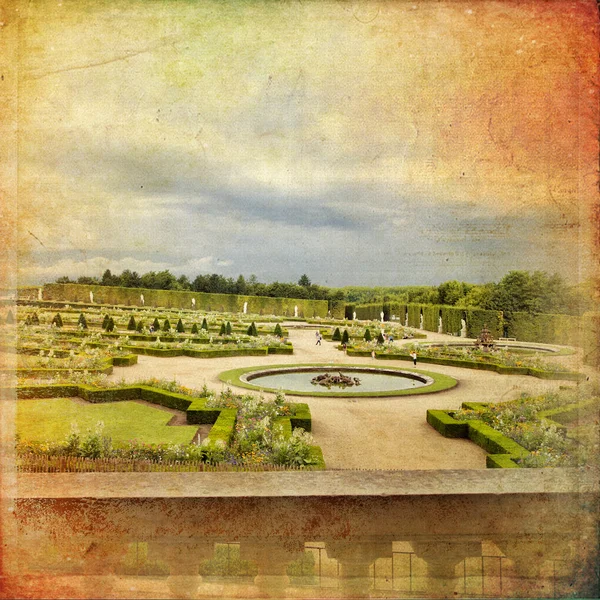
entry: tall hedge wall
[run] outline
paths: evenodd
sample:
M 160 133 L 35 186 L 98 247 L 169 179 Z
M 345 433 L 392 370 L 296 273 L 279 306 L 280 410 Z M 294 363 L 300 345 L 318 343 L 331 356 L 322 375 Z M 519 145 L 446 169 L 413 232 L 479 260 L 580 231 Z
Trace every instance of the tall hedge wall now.
M 354 307 L 359 319 L 379 319 L 382 309 L 386 315 L 396 315 L 396 320 L 403 324 L 408 312 L 408 326 L 419 329 L 421 312 L 423 316 L 423 330 L 438 332 L 440 312 L 442 319 L 442 332 L 459 336 L 462 328 L 462 320 L 466 320 L 467 336 L 471 338 L 478 337 L 483 327 L 487 326 L 495 338 L 504 337 L 505 332 L 508 337 L 513 337 L 520 341 L 536 342 L 554 344 L 584 346 L 589 357 L 589 364 L 598 365 L 600 360 L 598 346 L 598 340 L 600 336 L 600 313 L 588 313 L 582 317 L 568 315 L 536 314 L 517 312 L 504 315 L 499 311 L 485 310 L 438 305 L 412 304 L 405 305 L 397 303 L 384 304 L 380 303 L 371 303 Z
M 144 306 L 180 309 L 193 309 L 192 299 L 195 299 L 195 309 L 204 311 L 243 312 L 244 303 L 248 302 L 247 311 L 254 314 L 271 314 L 285 316 L 294 316 L 295 306 L 298 306 L 298 315 L 307 318 L 319 317 L 326 318 L 329 309 L 327 300 L 314 300 L 221 294 L 214 294 L 186 291 L 159 290 L 108 286 L 52 283 L 43 285 L 43 300 L 90 303 L 90 292 L 93 293 L 94 304 L 106 304 L 132 306 L 141 306 L 141 293 L 144 297 Z M 333 316 L 343 317 L 343 305 L 337 304 L 332 308 L 341 314 Z
M 521 341 L 528 341 L 567 345 L 580 345 L 580 328 L 583 320 L 578 317 L 567 315 L 541 314 L 534 315 L 521 312 L 515 312 L 507 319 L 508 333 L 509 337 L 515 337 Z

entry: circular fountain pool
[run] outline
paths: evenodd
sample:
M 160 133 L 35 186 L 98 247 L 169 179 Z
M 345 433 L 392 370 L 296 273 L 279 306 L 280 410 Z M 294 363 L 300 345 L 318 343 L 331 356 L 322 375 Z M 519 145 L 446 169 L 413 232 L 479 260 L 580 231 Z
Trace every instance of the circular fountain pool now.
M 220 375 L 220 380 L 229 384 L 252 389 L 274 392 L 282 390 L 291 395 L 357 397 L 364 396 L 392 396 L 434 392 L 453 387 L 458 382 L 450 377 L 423 371 L 372 367 L 357 365 L 278 365 L 280 366 L 256 367 L 226 371 Z

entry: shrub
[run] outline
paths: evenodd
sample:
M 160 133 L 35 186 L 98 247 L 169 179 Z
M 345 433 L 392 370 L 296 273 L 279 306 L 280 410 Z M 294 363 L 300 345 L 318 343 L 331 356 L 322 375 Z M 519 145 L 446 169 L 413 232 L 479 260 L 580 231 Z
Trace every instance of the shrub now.
M 203 318 L 202 325 L 201 323 L 201 328 L 208 331 L 209 328 L 208 325 L 206 318 Z
M 83 313 L 81 313 L 78 320 L 78 326 L 79 326 L 83 329 L 88 329 L 88 327 L 86 319 Z
M 163 331 L 168 332 L 169 332 L 171 328 L 170 323 L 168 318 L 166 319 L 165 320 L 163 326 Z
M 258 335 L 257 327 L 256 326 L 255 322 L 252 322 L 247 331 L 247 335 L 257 337 Z
M 115 327 L 115 325 L 114 321 L 112 317 L 109 317 L 108 322 L 106 329 L 107 332 L 111 332 L 114 331 Z
M 107 314 L 105 314 L 101 327 L 102 327 L 102 329 L 106 330 L 107 327 L 109 322 L 109 315 Z
M 191 333 L 194 334 L 198 334 L 198 327 L 196 323 L 194 323 L 191 329 Z
M 143 331 L 143 324 L 142 320 L 139 320 L 136 327 L 136 331 L 140 333 L 144 332 Z
M 155 318 L 152 325 L 153 331 L 155 332 L 160 330 L 160 325 L 157 317 L 155 317 Z
M 377 344 L 381 344 L 380 345 L 384 344 L 385 339 L 384 341 L 383 333 L 380 331 L 377 337 Z
M 32 316 L 32 324 L 37 325 L 39 325 L 40 324 L 38 314 L 37 316 L 37 312 L 34 312 Z
M 349 342 L 349 335 L 347 329 L 344 329 L 342 336 L 341 342 L 344 344 L 348 344 Z
M 338 328 L 337 326 L 332 335 L 332 341 L 341 341 L 341 335 L 339 327 Z
M 220 336 L 224 336 L 226 333 L 226 329 L 225 322 L 222 322 L 219 333 Z
M 366 328 L 364 335 L 364 340 L 368 342 L 372 340 L 371 332 L 370 332 L 369 328 Z
M 176 326 L 176 331 L 179 333 L 184 333 L 185 331 L 184 326 L 180 317 L 179 319 Z
M 226 333 L 227 335 L 231 335 L 232 333 L 232 327 L 230 322 L 228 321 L 226 324 Z
M 60 313 L 57 313 L 54 317 L 51 323 L 57 327 L 63 327 L 63 322 Z
M 283 332 L 281 327 L 279 323 L 277 323 L 274 329 L 274 335 L 281 337 L 283 336 Z
M 127 330 L 130 331 L 135 331 L 136 329 L 136 324 L 135 319 L 133 315 L 131 315 L 131 316 L 128 323 Z

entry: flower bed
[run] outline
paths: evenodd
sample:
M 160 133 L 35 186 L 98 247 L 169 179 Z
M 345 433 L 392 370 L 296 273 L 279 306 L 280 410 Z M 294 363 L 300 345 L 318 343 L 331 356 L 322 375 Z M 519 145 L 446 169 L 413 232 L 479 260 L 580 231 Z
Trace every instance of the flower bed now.
M 599 451 L 597 439 L 585 444 L 571 437 L 568 424 L 577 419 L 595 419 L 597 424 L 600 405 L 600 392 L 592 386 L 582 386 L 582 389 L 566 389 L 536 397 L 523 397 L 509 402 L 497 404 L 463 403 L 461 410 L 455 411 L 427 410 L 427 422 L 445 437 L 467 437 L 495 456 L 488 456 L 487 464 L 491 467 L 536 467 L 579 466 L 590 463 L 599 464 Z
M 72 456 L 93 459 L 101 459 L 205 462 L 212 464 L 226 464 L 239 467 L 263 465 L 286 466 L 298 468 L 324 468 L 322 452 L 314 443 L 309 433 L 312 424 L 308 405 L 288 403 L 281 393 L 273 403 L 251 395 L 239 396 L 227 390 L 216 396 L 205 389 L 200 391 L 182 387 L 175 383 L 153 379 L 126 387 L 95 388 L 87 385 L 40 385 L 18 386 L 17 394 L 18 399 L 79 396 L 93 403 L 140 399 L 186 412 L 187 422 L 191 424 L 209 423 L 213 425 L 207 437 L 201 445 L 193 444 L 176 445 L 131 443 L 115 445 L 99 431 L 82 436 L 73 434 L 62 442 L 53 441 L 40 443 L 19 441 L 17 451 L 20 456 L 41 455 L 49 457 Z
M 383 360 L 412 360 L 410 353 L 414 348 L 418 355 L 418 361 L 423 363 L 436 364 L 466 368 L 492 371 L 507 375 L 527 375 L 545 379 L 580 381 L 586 380 L 586 376 L 580 373 L 561 370 L 561 366 L 549 362 L 543 361 L 537 357 L 524 357 L 520 354 L 512 355 L 506 351 L 490 354 L 478 350 L 470 351 L 466 349 L 452 349 L 444 347 L 430 347 L 419 345 L 409 345 L 397 346 L 393 344 L 384 345 L 371 342 L 364 342 L 348 347 L 346 351 L 348 356 L 370 357 L 375 351 L 375 358 Z M 339 346 L 340 351 L 343 347 Z

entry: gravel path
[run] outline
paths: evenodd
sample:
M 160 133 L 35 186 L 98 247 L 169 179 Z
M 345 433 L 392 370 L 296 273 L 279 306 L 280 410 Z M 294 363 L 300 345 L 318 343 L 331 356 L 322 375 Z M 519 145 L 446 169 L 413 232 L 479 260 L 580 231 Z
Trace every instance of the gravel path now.
M 390 398 L 328 398 L 302 397 L 300 401 L 309 403 L 313 420 L 313 433 L 315 440 L 321 447 L 329 469 L 485 469 L 485 452 L 469 441 L 443 438 L 426 423 L 425 416 L 427 408 L 451 409 L 460 407 L 463 401 L 496 401 L 512 399 L 519 396 L 521 392 L 538 393 L 572 383 L 561 381 L 546 381 L 526 376 L 505 376 L 490 372 L 428 364 L 416 366 L 425 370 L 452 376 L 459 381 L 459 385 L 445 392 Z M 130 382 L 143 378 L 155 377 L 178 381 L 182 385 L 199 389 L 206 383 L 209 388 L 220 390 L 225 386 L 218 378 L 219 373 L 229 369 L 254 366 L 320 362 L 365 364 L 382 366 L 382 362 L 367 358 L 348 357 L 338 350 L 335 343 L 323 341 L 321 346 L 316 346 L 314 330 L 290 329 L 290 340 L 294 346 L 294 356 L 274 355 L 262 357 L 231 357 L 211 359 L 138 357 L 139 363 L 131 367 L 115 368 L 110 380 Z M 457 340 L 453 337 L 428 332 L 428 341 Z M 390 360 L 384 363 L 390 366 L 409 366 L 410 362 Z

